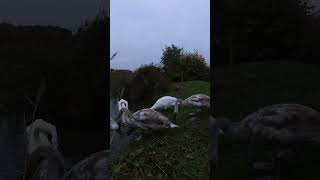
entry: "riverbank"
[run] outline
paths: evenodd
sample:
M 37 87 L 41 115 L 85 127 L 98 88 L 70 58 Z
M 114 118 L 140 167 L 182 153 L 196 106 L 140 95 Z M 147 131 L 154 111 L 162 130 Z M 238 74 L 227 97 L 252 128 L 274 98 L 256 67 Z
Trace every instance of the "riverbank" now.
M 208 125 L 209 109 L 198 113 L 193 109 L 184 107 L 181 108 L 176 123 L 182 128 L 172 129 L 166 129 L 143 136 L 141 140 L 130 143 L 126 151 L 112 160 L 112 179 L 143 179 L 147 178 L 156 179 L 208 179 L 209 172 L 208 161 Z M 175 83 L 171 84 L 169 92 L 165 94 L 179 98 L 186 98 L 194 94 L 200 93 L 209 95 L 210 89 L 210 83 L 202 81 L 188 81 L 190 82 Z M 160 111 L 173 120 L 173 110 Z M 197 119 L 193 121 L 188 120 L 188 114 L 192 112 L 196 114 Z M 146 107 L 150 107 L 149 103 Z

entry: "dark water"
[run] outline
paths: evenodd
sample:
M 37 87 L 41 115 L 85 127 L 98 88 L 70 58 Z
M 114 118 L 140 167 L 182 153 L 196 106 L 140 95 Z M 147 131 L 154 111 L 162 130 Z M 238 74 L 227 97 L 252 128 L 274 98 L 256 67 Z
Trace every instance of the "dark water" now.
M 26 142 L 25 135 L 24 122 L 20 121 L 19 117 L 15 116 L 10 116 L 6 114 L 0 114 L 0 172 L 0 180 L 14 180 L 22 178 L 22 172 L 24 171 L 25 163 L 26 148 L 25 144 Z

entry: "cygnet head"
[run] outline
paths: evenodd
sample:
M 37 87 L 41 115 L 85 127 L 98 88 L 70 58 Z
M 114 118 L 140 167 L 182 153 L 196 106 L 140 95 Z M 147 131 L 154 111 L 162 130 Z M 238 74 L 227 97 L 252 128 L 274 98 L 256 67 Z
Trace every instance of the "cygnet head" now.
M 128 101 L 127 101 L 123 99 L 121 99 L 118 103 L 118 108 L 119 112 L 122 108 L 128 109 Z

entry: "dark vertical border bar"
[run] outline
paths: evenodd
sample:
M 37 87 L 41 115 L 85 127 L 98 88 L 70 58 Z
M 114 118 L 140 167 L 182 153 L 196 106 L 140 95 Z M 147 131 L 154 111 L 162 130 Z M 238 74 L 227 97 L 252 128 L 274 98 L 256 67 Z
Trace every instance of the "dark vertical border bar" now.
M 210 108 L 209 129 L 209 160 L 210 176 L 210 180 L 216 180 L 216 170 L 213 153 L 213 149 L 214 149 L 213 145 L 218 145 L 215 143 L 211 141 L 214 140 L 214 130 L 213 125 L 214 105 L 214 99 L 216 99 L 214 95 L 214 77 L 213 79 L 214 71 L 214 65 L 217 60 L 215 58 L 217 53 L 215 47 L 215 37 L 216 27 L 214 23 L 216 21 L 214 21 L 216 16 L 217 0 L 211 0 L 210 3 L 210 98 Z

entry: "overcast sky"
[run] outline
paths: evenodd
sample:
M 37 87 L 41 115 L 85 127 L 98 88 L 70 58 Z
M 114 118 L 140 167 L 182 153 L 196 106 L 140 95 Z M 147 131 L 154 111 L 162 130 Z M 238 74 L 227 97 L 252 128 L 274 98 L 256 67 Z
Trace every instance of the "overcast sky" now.
M 15 24 L 30 25 L 48 25 L 59 26 L 67 28 L 72 30 L 79 25 L 82 21 L 91 19 L 98 14 L 100 8 L 108 6 L 110 0 L 0 0 L 0 22 L 4 21 Z
M 209 49 L 210 45 L 210 11 L 210 0 L 111 0 L 111 53 L 118 51 L 119 53 L 111 63 L 111 68 L 135 69 L 141 65 L 153 62 L 158 63 L 165 45 L 175 44 L 189 51 L 196 49 L 204 55 L 208 63 L 210 55 Z M 7 22 L 16 24 L 31 25 L 51 25 L 64 27 L 72 30 L 76 27 L 84 20 L 93 18 L 99 11 L 102 6 L 108 8 L 109 0 L 0 0 L 0 22 Z M 320 7 L 320 0 L 310 0 L 317 6 L 316 9 Z
M 198 50 L 206 59 L 209 64 L 210 60 L 210 0 L 124 0 L 111 0 L 110 4 L 111 10 L 110 14 L 111 22 L 111 30 L 110 34 L 111 40 L 111 55 L 118 50 L 119 54 L 111 61 L 111 68 L 122 69 L 128 69 L 132 70 L 143 64 L 147 64 L 152 62 L 156 63 L 160 62 L 163 48 L 167 45 L 174 44 L 189 51 Z

